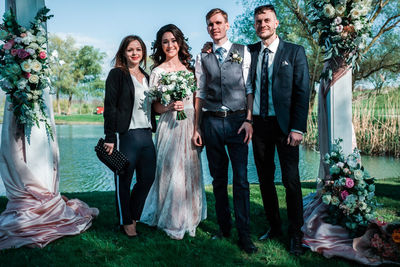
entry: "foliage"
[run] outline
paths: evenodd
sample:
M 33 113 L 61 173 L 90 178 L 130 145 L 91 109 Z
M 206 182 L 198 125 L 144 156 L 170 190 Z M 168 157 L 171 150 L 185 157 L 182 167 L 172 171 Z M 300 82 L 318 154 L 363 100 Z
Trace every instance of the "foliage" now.
M 341 67 L 339 64 L 352 65 L 358 69 L 357 60 L 360 58 L 362 49 L 366 47 L 366 43 L 368 36 L 370 25 L 367 18 L 372 6 L 372 0 L 355 1 L 337 0 L 317 0 L 312 2 L 313 9 L 311 13 L 312 25 L 312 33 L 318 32 L 319 38 L 319 44 L 323 49 L 323 53 L 325 54 L 324 61 L 330 61 L 336 65 L 336 67 Z M 322 75 L 323 78 L 332 79 L 333 66 L 331 64 Z
M 101 63 L 106 54 L 91 46 L 84 46 L 78 49 L 76 46 L 75 40 L 69 36 L 64 40 L 54 34 L 49 39 L 50 43 L 49 45 L 52 50 L 51 65 L 53 72 L 52 79 L 56 88 L 57 101 L 59 101 L 59 95 L 62 94 L 69 96 L 68 110 L 67 114 L 70 114 L 72 101 L 74 95 L 81 99 L 86 99 L 90 96 L 95 97 L 102 97 L 104 90 L 104 82 L 100 78 L 102 71 Z M 62 110 L 58 109 L 58 114 L 60 114 Z
M 311 20 L 312 4 L 317 1 L 311 0 L 297 1 L 289 0 L 271 1 L 259 0 L 236 0 L 243 6 L 243 13 L 237 16 L 232 26 L 232 40 L 246 44 L 253 43 L 258 40 L 254 28 L 253 11 L 255 7 L 267 4 L 274 4 L 280 24 L 278 30 L 279 36 L 286 40 L 305 46 L 309 64 L 311 93 L 310 98 L 310 110 L 312 110 L 316 94 L 314 88 L 316 82 L 322 71 L 322 52 L 318 42 L 319 36 L 317 32 L 313 33 Z M 367 78 L 374 73 L 394 73 L 394 76 L 384 74 L 387 80 L 394 79 L 398 79 L 399 70 L 392 67 L 400 65 L 400 58 L 390 47 L 399 47 L 400 37 L 400 31 L 398 27 L 400 20 L 400 1 L 386 0 L 371 0 L 372 6 L 371 10 L 368 14 L 368 21 L 372 25 L 371 34 L 371 38 L 368 38 L 364 48 L 360 53 L 374 60 L 364 65 L 364 59 L 359 61 L 360 70 L 354 69 L 353 82 L 360 81 Z M 318 13 L 322 13 L 321 9 Z
M 0 80 L 2 89 L 6 92 L 8 101 L 10 101 L 17 124 L 23 125 L 31 128 L 35 123 L 38 128 L 40 121 L 44 122 L 48 134 L 53 138 L 52 130 L 48 119 L 46 103 L 43 97 L 43 91 L 50 86 L 46 44 L 47 40 L 46 36 L 46 32 L 42 24 L 53 16 L 47 14 L 50 10 L 44 7 L 36 15 L 29 30 L 17 24 L 15 15 L 11 9 L 4 13 L 3 22 L 0 26 L 0 40 L 4 42 L 0 47 L 0 64 L 2 67 L 0 71 Z

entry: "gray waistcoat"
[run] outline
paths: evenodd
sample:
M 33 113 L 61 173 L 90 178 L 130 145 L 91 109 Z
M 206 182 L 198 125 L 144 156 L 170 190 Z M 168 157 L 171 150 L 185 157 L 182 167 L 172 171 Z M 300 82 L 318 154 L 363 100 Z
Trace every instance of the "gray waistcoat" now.
M 202 63 L 206 78 L 206 85 L 205 90 L 207 94 L 204 100 L 204 108 L 210 111 L 216 111 L 221 109 L 221 106 L 225 106 L 234 111 L 241 110 L 246 108 L 246 96 L 245 83 L 243 79 L 242 67 L 243 61 L 240 63 L 231 61 L 231 52 L 238 52 L 242 59 L 244 58 L 244 46 L 239 44 L 233 44 L 223 64 L 220 66 L 214 53 L 206 54 L 208 53 L 202 53 Z

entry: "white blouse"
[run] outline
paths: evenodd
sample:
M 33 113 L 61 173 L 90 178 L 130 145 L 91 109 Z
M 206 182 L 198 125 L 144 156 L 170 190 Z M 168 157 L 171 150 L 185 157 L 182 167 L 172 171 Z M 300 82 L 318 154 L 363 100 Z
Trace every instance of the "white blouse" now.
M 141 84 L 139 81 L 134 77 L 136 76 L 131 75 L 132 79 L 135 89 L 135 96 L 130 125 L 128 129 L 151 128 L 151 102 L 149 102 L 150 97 L 146 99 L 145 92 L 149 90 L 149 87 L 147 83 L 147 80 L 144 76 Z

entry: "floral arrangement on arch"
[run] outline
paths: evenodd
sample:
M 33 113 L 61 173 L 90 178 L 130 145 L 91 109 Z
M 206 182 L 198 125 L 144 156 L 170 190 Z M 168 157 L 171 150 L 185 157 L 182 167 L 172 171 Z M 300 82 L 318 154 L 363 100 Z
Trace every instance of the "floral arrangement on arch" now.
M 348 229 L 351 237 L 355 237 L 364 234 L 370 222 L 376 218 L 375 211 L 376 206 L 374 178 L 369 177 L 369 176 L 361 165 L 359 152 L 356 148 L 353 153 L 345 157 L 340 144 L 342 140 L 338 139 L 333 143 L 331 153 L 325 155 L 325 161 L 330 167 L 330 179 L 325 180 L 321 189 L 322 201 L 329 206 L 328 211 L 329 216 L 324 220 L 328 223 L 336 225 L 340 225 Z
M 44 121 L 47 133 L 53 138 L 52 131 L 46 111 L 46 105 L 43 96 L 43 89 L 50 87 L 49 72 L 49 68 L 47 60 L 47 44 L 46 31 L 41 24 L 54 16 L 46 14 L 50 11 L 44 6 L 37 14 L 29 29 L 24 28 L 17 23 L 15 15 L 11 9 L 3 14 L 3 24 L 0 24 L 0 85 L 2 90 L 6 92 L 7 98 L 12 105 L 13 112 L 15 116 L 17 124 L 30 127 L 36 124 L 39 128 L 39 122 Z
M 175 72 L 164 73 L 162 74 L 157 87 L 151 89 L 147 95 L 155 99 L 159 99 L 161 104 L 165 106 L 175 101 L 182 100 L 186 97 L 191 95 L 197 90 L 196 81 L 193 73 L 188 71 L 179 71 Z M 183 120 L 187 118 L 186 113 L 182 110 L 177 112 L 176 120 Z
M 339 65 L 344 64 L 358 68 L 357 60 L 361 56 L 360 51 L 365 48 L 366 42 L 369 36 L 371 26 L 367 17 L 372 7 L 372 0 L 316 0 L 311 2 L 311 7 L 312 27 L 313 33 L 319 32 L 319 44 L 323 49 L 324 56 L 324 61 L 333 60 Z M 327 78 L 332 79 L 333 72 L 332 67 L 322 74 L 322 78 Z

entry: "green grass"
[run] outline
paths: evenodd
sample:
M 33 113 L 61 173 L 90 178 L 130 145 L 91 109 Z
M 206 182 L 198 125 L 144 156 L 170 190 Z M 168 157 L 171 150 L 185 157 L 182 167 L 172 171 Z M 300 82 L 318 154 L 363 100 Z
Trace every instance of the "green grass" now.
M 206 187 L 208 210 L 208 218 L 199 225 L 195 238 L 187 236 L 179 241 L 170 239 L 163 231 L 139 224 L 137 229 L 142 233 L 138 239 L 128 239 L 116 230 L 116 221 L 114 201 L 114 192 L 99 192 L 64 194 L 70 198 L 78 198 L 95 207 L 99 208 L 100 214 L 89 230 L 80 235 L 62 238 L 51 243 L 43 249 L 37 249 L 23 248 L 0 251 L 0 265 L 5 266 L 152 266 L 263 266 L 330 266 L 334 267 L 349 266 L 358 266 L 354 263 L 340 258 L 327 259 L 316 253 L 309 251 L 304 255 L 298 258 L 290 255 L 286 250 L 288 241 L 287 236 L 278 241 L 259 242 L 257 238 L 266 230 L 267 226 L 258 185 L 251 185 L 251 235 L 259 249 L 258 254 L 248 255 L 240 250 L 236 244 L 237 234 L 234 228 L 231 239 L 214 241 L 209 238 L 218 230 L 214 207 L 214 199 L 211 187 Z M 376 188 L 378 199 L 385 207 L 379 211 L 382 215 L 393 220 L 399 220 L 400 200 L 400 178 L 384 180 L 378 180 Z M 287 229 L 287 220 L 283 186 L 278 184 L 277 188 L 279 196 L 284 229 Z M 302 184 L 304 196 L 315 190 L 315 183 L 306 182 Z M 0 210 L 4 209 L 7 201 L 5 197 L 0 197 Z M 232 188 L 230 187 L 230 196 L 232 196 Z
M 72 123 L 83 124 L 101 124 L 105 121 L 104 120 L 102 115 L 89 114 L 85 114 L 81 115 L 75 114 L 77 115 L 55 115 L 55 120 L 56 124 L 68 124 Z

